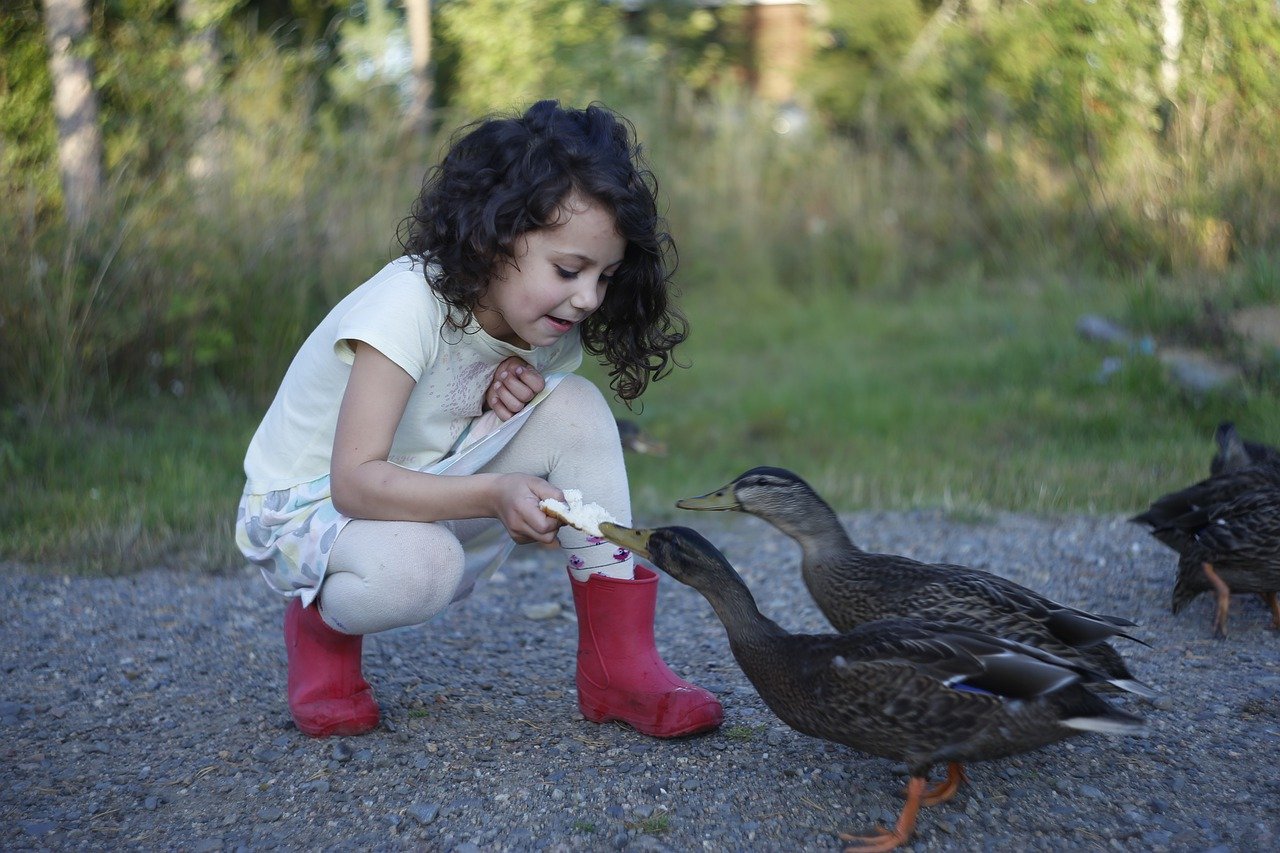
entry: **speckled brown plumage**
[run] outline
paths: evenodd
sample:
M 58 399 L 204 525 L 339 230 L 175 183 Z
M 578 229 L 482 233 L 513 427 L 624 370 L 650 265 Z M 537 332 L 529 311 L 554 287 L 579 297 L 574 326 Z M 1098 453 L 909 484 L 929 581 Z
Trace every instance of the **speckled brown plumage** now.
M 868 623 L 842 634 L 792 635 L 760 613 L 748 587 L 720 552 L 702 536 L 689 528 L 667 527 L 638 531 L 603 523 L 602 531 L 611 540 L 650 560 L 676 580 L 694 587 L 710 602 L 725 628 L 734 657 L 765 703 L 782 721 L 797 731 L 876 755 L 905 762 L 912 777 L 907 804 L 897 828 L 866 839 L 860 850 L 886 850 L 908 840 L 918 807 L 946 800 L 956 791 L 962 762 L 993 759 L 1028 751 L 1086 731 L 1133 733 L 1141 730 L 1141 719 L 1115 708 L 1083 685 L 1106 676 L 1034 648 L 955 625 L 894 618 Z M 929 792 L 924 785 L 932 764 L 950 763 L 950 779 Z
M 1280 611 L 1276 592 L 1280 587 L 1280 457 L 1267 457 L 1253 464 L 1224 471 L 1156 500 L 1147 511 L 1130 520 L 1146 525 L 1154 537 L 1178 553 L 1178 568 L 1170 606 L 1176 614 L 1200 593 L 1213 591 L 1216 599 L 1213 632 L 1215 637 L 1225 638 L 1230 595 L 1234 593 L 1258 593 L 1271 609 L 1273 630 L 1280 630 Z
M 1115 686 L 1149 696 L 1149 691 L 1137 682 L 1122 657 L 1106 640 L 1126 633 L 1135 623 L 1118 617 L 1095 614 L 1061 604 L 998 575 L 960 565 L 924 563 L 901 555 L 866 552 L 853 542 L 835 512 L 802 478 L 789 470 L 761 466 L 743 474 L 721 489 L 704 496 L 677 501 L 677 507 L 699 510 L 737 510 L 758 516 L 794 539 L 802 549 L 802 579 L 819 608 L 837 631 L 848 631 L 873 620 L 894 617 L 910 617 L 951 622 L 1040 648 L 1107 674 Z

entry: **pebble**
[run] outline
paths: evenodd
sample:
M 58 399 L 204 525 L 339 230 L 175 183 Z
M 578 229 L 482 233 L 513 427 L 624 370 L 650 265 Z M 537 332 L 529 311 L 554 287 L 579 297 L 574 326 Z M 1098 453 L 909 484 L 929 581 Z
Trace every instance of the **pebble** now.
M 795 733 L 775 718 L 736 668 L 719 621 L 699 594 L 665 577 L 660 578 L 656 637 L 665 658 L 678 673 L 714 690 L 725 704 L 726 724 L 717 734 L 671 741 L 649 739 L 620 724 L 595 725 L 581 718 L 573 685 L 576 628 L 570 588 L 549 582 L 564 565 L 554 552 L 520 549 L 504 569 L 505 582 L 486 585 L 427 625 L 366 637 L 364 665 L 388 724 L 363 737 L 313 740 L 296 731 L 284 703 L 285 669 L 280 630 L 281 603 L 251 571 L 206 574 L 159 568 L 111 579 L 61 575 L 55 570 L 0 566 L 0 599 L 11 604 L 0 626 L 0 823 L 7 849 L 426 849 L 443 851 L 738 850 L 839 851 L 838 832 L 866 833 L 898 819 L 905 767 Z M 1266 610 L 1253 596 L 1233 598 L 1229 640 L 1210 639 L 1211 601 L 1201 596 L 1176 617 L 1167 611 L 1174 556 L 1121 517 L 1038 517 L 994 513 L 976 523 L 922 511 L 846 515 L 854 539 L 869 548 L 983 566 L 1072 605 L 1132 618 L 1145 645 L 1117 642 L 1139 678 L 1160 691 L 1156 701 L 1119 700 L 1152 724 L 1149 737 L 1134 741 L 1087 735 L 1027 754 L 968 766 L 969 781 L 952 802 L 921 811 L 912 851 L 1215 850 L 1276 849 L 1280 782 L 1268 744 L 1280 733 L 1280 663 Z M 753 518 L 681 516 L 720 546 L 748 580 L 767 614 L 792 631 L 825 631 L 827 626 L 803 587 L 793 544 Z
M 544 603 L 534 603 L 521 606 L 521 611 L 525 618 L 536 621 L 552 619 L 558 616 L 562 613 L 562 606 L 557 602 L 546 602 Z

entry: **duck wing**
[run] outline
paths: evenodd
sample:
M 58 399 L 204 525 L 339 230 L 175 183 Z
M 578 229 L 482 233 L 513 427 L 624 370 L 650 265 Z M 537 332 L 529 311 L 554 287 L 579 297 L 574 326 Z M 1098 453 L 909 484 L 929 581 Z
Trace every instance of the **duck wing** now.
M 1230 556 L 1242 559 L 1276 560 L 1280 555 L 1280 487 L 1263 489 L 1247 493 L 1219 505 L 1195 509 L 1176 520 L 1177 525 L 1191 536 L 1195 543 L 1195 550 L 1206 558 L 1210 556 Z
M 1193 536 L 1192 530 L 1199 522 L 1200 517 L 1197 513 L 1231 501 L 1242 494 L 1280 486 L 1280 458 L 1268 458 L 1245 467 L 1216 474 L 1180 490 L 1164 495 L 1152 503 L 1146 512 L 1131 517 L 1130 521 L 1146 525 L 1157 540 L 1180 552 L 1192 544 Z
M 1124 631 L 1137 623 L 1118 617 L 1093 613 L 1061 604 L 1013 581 L 993 573 L 956 564 L 927 564 L 904 558 L 875 555 L 880 558 L 874 573 L 880 582 L 877 592 L 893 615 L 914 617 L 927 620 L 960 621 L 971 628 L 1031 643 L 1044 631 L 1066 646 L 1085 649 L 1119 635 L 1142 643 Z M 819 605 L 824 611 L 840 609 L 837 601 Z M 854 625 L 847 622 L 837 628 L 851 629 Z
M 954 688 L 966 686 L 1000 698 L 1028 700 L 1051 693 L 1071 683 L 1105 681 L 1105 675 L 1037 648 L 954 624 L 910 619 L 887 619 L 867 624 L 845 634 L 822 637 L 811 646 L 810 665 L 839 675 L 829 675 L 839 681 L 856 677 L 860 669 L 867 667 L 897 666 L 905 677 L 925 677 L 940 687 Z
M 966 578 L 966 586 L 972 590 L 971 595 L 986 601 L 991 606 L 1008 608 L 1043 625 L 1047 630 L 1065 644 L 1077 648 L 1086 648 L 1119 636 L 1142 643 L 1139 639 L 1127 633 L 1125 629 L 1136 627 L 1136 622 L 1113 615 L 1099 614 L 1062 604 L 1022 585 L 998 575 L 984 573 Z

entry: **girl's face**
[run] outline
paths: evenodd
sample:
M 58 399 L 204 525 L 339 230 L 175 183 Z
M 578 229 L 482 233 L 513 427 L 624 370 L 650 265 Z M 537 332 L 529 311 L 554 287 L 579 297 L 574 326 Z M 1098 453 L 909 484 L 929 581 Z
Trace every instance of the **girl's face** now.
M 492 337 L 524 349 L 551 345 L 599 308 L 609 282 L 623 260 L 627 241 L 617 232 L 614 217 L 597 204 L 572 193 L 565 202 L 559 224 L 524 234 L 514 261 L 491 279 L 484 297 L 474 313 L 482 328 Z

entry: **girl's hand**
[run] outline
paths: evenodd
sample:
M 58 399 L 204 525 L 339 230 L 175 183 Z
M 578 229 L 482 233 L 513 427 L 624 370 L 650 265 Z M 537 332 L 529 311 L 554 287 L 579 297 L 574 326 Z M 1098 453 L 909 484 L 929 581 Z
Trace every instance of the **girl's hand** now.
M 517 356 L 511 356 L 504 360 L 495 371 L 494 380 L 486 390 L 485 405 L 497 414 L 500 420 L 506 421 L 522 410 L 545 386 L 544 380 L 536 369 Z
M 564 500 L 563 492 L 546 481 L 529 475 L 510 474 L 501 476 L 496 493 L 497 516 L 515 542 L 519 544 L 539 543 L 551 545 L 556 543 L 555 535 L 561 525 L 559 521 L 545 514 L 539 506 L 541 500 L 549 498 Z

